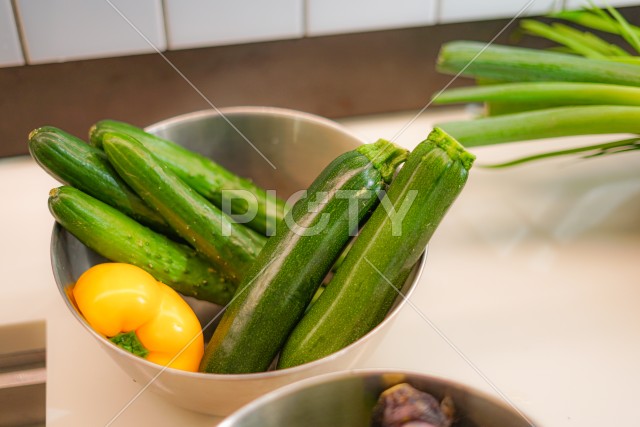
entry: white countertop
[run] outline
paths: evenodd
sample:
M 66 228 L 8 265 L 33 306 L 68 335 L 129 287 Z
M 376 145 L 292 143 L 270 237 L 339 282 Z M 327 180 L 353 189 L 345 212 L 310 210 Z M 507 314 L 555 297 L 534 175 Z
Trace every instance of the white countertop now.
M 506 399 L 543 426 L 564 427 L 575 426 L 640 425 L 640 413 L 635 409 L 640 381 L 640 181 L 640 151 L 589 160 L 550 160 L 515 168 L 495 171 L 474 167 L 466 187 L 431 240 L 425 272 L 413 296 L 394 323 L 382 346 L 363 360 L 361 366 L 404 368 L 438 375 L 464 382 Z M 49 262 L 49 243 L 53 220 L 47 209 L 47 192 L 58 184 L 27 157 L 0 160 L 0 193 L 5 203 L 0 213 L 2 271 L 5 277 L 0 300 L 0 329 L 26 322 L 45 321 L 47 341 L 47 425 L 54 426 L 106 425 L 140 391 L 141 385 L 133 382 L 71 316 L 56 289 Z M 150 392 L 143 392 L 111 425 L 215 426 L 217 419 L 183 410 Z M 415 115 L 409 112 L 341 121 L 368 142 L 381 137 L 391 139 Z M 549 148 L 588 142 L 586 138 L 568 138 L 561 140 L 497 146 L 471 150 L 478 156 L 477 165 Z M 395 140 L 410 148 L 426 137 L 435 120 L 464 113 L 448 110 L 422 115 Z M 0 351 L 19 348 L 22 342 L 0 342 Z

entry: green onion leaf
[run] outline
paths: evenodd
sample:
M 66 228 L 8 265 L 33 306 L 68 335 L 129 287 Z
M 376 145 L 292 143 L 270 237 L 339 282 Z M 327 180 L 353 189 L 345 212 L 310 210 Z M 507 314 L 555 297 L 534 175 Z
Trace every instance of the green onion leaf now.
M 581 147 L 563 150 L 553 151 L 525 157 L 506 162 L 486 165 L 479 165 L 480 167 L 489 168 L 502 168 L 514 166 L 534 161 L 556 157 L 585 153 L 584 158 L 590 158 L 610 154 L 615 154 L 640 149 L 640 138 L 633 138 L 624 140 Z
M 545 38 L 567 47 L 572 52 L 590 58 L 594 58 L 605 59 L 609 56 L 629 56 L 629 54 L 621 48 L 615 45 L 609 43 L 591 33 L 583 32 L 565 25 L 557 23 L 551 25 L 547 25 L 538 21 L 528 19 L 521 21 L 520 25 L 527 33 Z
M 636 52 L 640 53 L 640 39 L 636 33 L 632 29 L 630 25 L 622 15 L 615 9 L 609 6 L 608 5 L 607 9 L 610 14 L 614 17 L 617 22 L 619 26 L 619 33 L 636 51 Z

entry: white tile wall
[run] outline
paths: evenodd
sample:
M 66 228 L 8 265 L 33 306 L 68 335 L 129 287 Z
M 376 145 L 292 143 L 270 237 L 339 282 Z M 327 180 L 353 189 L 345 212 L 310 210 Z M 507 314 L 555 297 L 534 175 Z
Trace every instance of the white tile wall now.
M 24 60 L 16 26 L 13 12 L 10 0 L 0 0 L 0 66 L 15 66 L 24 64 Z
M 142 33 L 154 46 L 161 50 L 166 49 L 161 0 L 16 0 L 17 11 L 23 30 L 27 61 L 31 64 L 153 52 L 153 48 L 138 32 Z M 126 19 L 115 10 L 118 9 Z
M 575 9 L 587 4 L 587 0 L 290 0 L 16 0 L 0 0 L 0 67 L 21 65 L 27 62 L 33 64 L 155 52 L 154 46 L 160 50 L 200 47 L 366 31 L 513 17 L 529 4 L 522 16 L 539 15 L 562 8 Z M 639 0 L 595 0 L 596 5 L 610 4 L 615 7 L 640 6 Z
M 230 44 L 301 37 L 303 33 L 303 0 L 188 0 L 165 0 L 167 23 L 168 42 L 171 49 L 177 49 Z
M 613 7 L 636 6 L 640 5 L 640 0 L 607 0 L 606 2 L 602 0 L 593 0 L 593 3 L 597 6 L 603 7 L 607 5 L 607 4 Z M 579 9 L 588 4 L 587 0 L 567 0 L 566 5 L 566 9 Z
M 418 26 L 433 24 L 435 20 L 436 0 L 307 0 L 307 35 L 312 36 L 407 27 Z
M 558 0 L 447 0 L 440 0 L 440 4 L 439 23 L 463 22 L 468 21 L 493 19 L 502 18 L 511 18 L 517 15 L 519 16 L 542 15 L 558 8 L 562 5 L 562 1 Z

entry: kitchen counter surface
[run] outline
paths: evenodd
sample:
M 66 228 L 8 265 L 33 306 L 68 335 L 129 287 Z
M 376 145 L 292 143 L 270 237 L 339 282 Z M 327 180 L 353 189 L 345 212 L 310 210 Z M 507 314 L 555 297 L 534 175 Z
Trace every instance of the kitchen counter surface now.
M 640 425 L 640 413 L 635 409 L 640 373 L 640 273 L 640 151 L 587 160 L 550 160 L 505 170 L 482 169 L 479 165 L 551 148 L 566 147 L 604 138 L 566 138 L 558 140 L 471 149 L 479 157 L 465 189 L 431 240 L 425 272 L 409 304 L 405 305 L 380 347 L 363 359 L 359 367 L 384 367 L 410 369 L 461 381 L 498 396 L 531 417 L 538 425 L 556 427 L 618 425 Z M 0 212 L 2 270 L 5 276 L 0 301 L 0 333 L 25 323 L 44 322 L 46 329 L 47 363 L 47 425 L 69 427 L 95 425 L 213 426 L 220 420 L 180 409 L 132 381 L 99 347 L 95 340 L 76 322 L 59 296 L 50 268 L 49 243 L 53 221 L 47 210 L 47 191 L 58 184 L 27 157 L 0 160 L 0 194 L 7 203 Z M 382 136 L 411 148 L 425 137 L 435 121 L 469 114 L 462 110 L 435 110 L 413 120 L 414 112 L 345 119 L 340 121 L 368 143 Z M 31 336 L 0 343 L 0 352 L 29 347 Z

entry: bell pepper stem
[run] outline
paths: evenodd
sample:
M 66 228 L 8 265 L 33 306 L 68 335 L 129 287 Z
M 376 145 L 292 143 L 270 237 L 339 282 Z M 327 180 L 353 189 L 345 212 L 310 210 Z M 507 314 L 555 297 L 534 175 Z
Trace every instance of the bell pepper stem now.
M 142 344 L 134 331 L 130 331 L 128 332 L 122 332 L 117 335 L 110 338 L 109 337 L 110 341 L 117 345 L 117 346 L 138 356 L 144 358 L 146 358 L 149 352 Z

